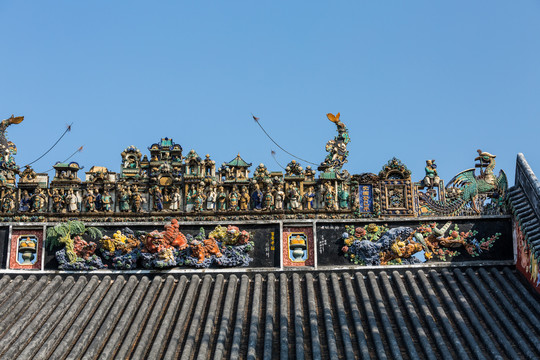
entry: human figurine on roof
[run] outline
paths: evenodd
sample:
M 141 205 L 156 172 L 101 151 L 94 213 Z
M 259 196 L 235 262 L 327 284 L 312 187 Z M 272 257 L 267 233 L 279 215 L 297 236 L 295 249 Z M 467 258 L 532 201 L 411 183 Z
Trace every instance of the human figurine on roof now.
M 167 188 L 163 188 L 162 195 L 163 193 L 163 206 L 165 209 L 165 204 L 170 204 L 171 198 L 170 194 L 169 193 L 169 189 Z
M 163 195 L 159 187 L 156 186 L 153 191 L 154 203 L 154 210 L 157 211 L 162 211 L 163 209 Z
M 67 195 L 65 197 L 65 201 L 67 208 L 68 212 L 72 213 L 77 211 L 78 209 L 78 199 L 72 188 L 71 187 L 68 191 Z
M 119 206 L 119 210 L 122 212 L 129 212 L 129 204 L 130 196 L 128 190 L 124 187 L 120 185 L 119 184 L 117 193 L 118 195 L 117 199 Z
M 255 186 L 255 189 L 252 194 L 251 197 L 253 204 L 253 209 L 257 210 L 261 210 L 262 208 L 263 197 L 263 193 L 260 189 L 259 185 L 257 183 Z
M 52 193 L 50 189 L 48 189 L 48 193 L 51 198 L 52 202 L 52 208 L 53 212 L 58 213 L 64 212 L 64 208 L 65 202 L 63 194 L 60 194 L 60 190 L 58 189 L 54 189 L 53 188 Z
M 433 188 L 434 187 L 439 187 L 440 181 L 440 179 L 437 172 L 437 165 L 435 164 L 435 160 L 426 160 L 425 175 L 424 179 L 423 180 L 423 185 L 429 189 Z
M 289 192 L 289 205 L 291 210 L 299 210 L 301 207 L 301 196 L 296 185 L 297 184 L 293 184 L 290 189 Z
M 102 201 L 102 195 L 99 190 L 100 189 L 96 189 L 94 193 L 95 195 L 95 207 L 96 211 L 101 211 L 103 210 L 102 207 L 103 206 Z
M 250 196 L 248 192 L 248 190 L 246 186 L 242 186 L 241 191 L 240 197 L 238 201 L 239 205 L 239 209 L 242 211 L 247 211 L 248 209 L 249 204 L 250 200 Z
M 217 199 L 217 210 L 220 211 L 224 211 L 226 210 L 227 202 L 227 194 L 225 191 L 223 186 L 221 186 L 218 188 Z
M 279 183 L 277 190 L 276 189 L 274 200 L 274 204 L 275 210 L 283 210 L 283 204 L 285 197 L 285 193 L 283 190 L 283 186 L 280 184 Z
M 214 211 L 216 206 L 216 202 L 217 196 L 216 188 L 214 185 L 210 185 L 210 188 L 206 195 L 206 209 L 210 211 Z
M 19 207 L 19 211 L 24 212 L 25 212 L 30 210 L 31 198 L 27 190 L 23 190 L 21 195 Z
M 138 213 L 142 212 L 142 205 L 144 201 L 144 200 L 141 194 L 139 193 L 138 188 L 136 185 L 134 185 L 131 192 L 130 198 L 132 206 L 132 211 L 136 213 Z
M 171 198 L 171 202 L 170 209 L 174 211 L 180 210 L 181 206 L 181 199 L 182 199 L 180 191 L 178 188 L 175 188 Z
M 335 195 L 331 183 L 327 183 L 326 186 L 326 191 L 324 195 L 325 207 L 326 210 L 334 210 L 335 208 Z
M 3 213 L 10 213 L 14 211 L 15 209 L 15 198 L 13 189 L 7 188 L 6 189 L 1 200 L 1 208 Z
M 188 212 L 193 210 L 194 205 L 196 193 L 195 185 L 193 184 L 191 184 L 188 191 L 186 195 L 186 211 Z
M 199 186 L 196 191 L 195 195 L 193 196 L 195 197 L 194 202 L 194 211 L 195 211 L 199 212 L 203 210 L 204 200 L 205 202 L 205 196 L 203 192 L 203 187 L 201 186 Z
M 46 203 L 46 198 L 41 188 L 37 188 L 34 194 L 32 195 L 31 200 L 31 211 L 34 212 L 41 212 L 44 210 Z
M 265 194 L 264 192 L 263 209 L 266 210 L 272 210 L 274 204 L 274 199 L 272 193 L 273 193 L 273 189 L 271 185 L 268 185 Z
M 85 207 L 87 212 L 94 212 L 96 211 L 96 207 L 95 200 L 96 199 L 94 194 L 93 189 L 88 189 L 88 192 L 85 197 L 84 200 Z
M 234 211 L 238 210 L 238 197 L 239 199 L 238 189 L 236 185 L 235 184 L 232 190 L 229 195 L 229 211 Z
M 338 200 L 339 208 L 342 209 L 347 209 L 349 206 L 349 197 L 350 195 L 348 191 L 347 185 L 344 184 L 338 192 Z
M 308 189 L 308 190 L 304 195 L 304 209 L 305 209 L 309 210 L 314 209 L 314 203 L 316 195 L 316 194 L 312 185 Z
M 102 210 L 106 212 L 112 212 L 113 210 L 113 202 L 112 197 L 109 192 L 108 190 L 104 190 L 104 192 L 101 198 L 102 204 Z

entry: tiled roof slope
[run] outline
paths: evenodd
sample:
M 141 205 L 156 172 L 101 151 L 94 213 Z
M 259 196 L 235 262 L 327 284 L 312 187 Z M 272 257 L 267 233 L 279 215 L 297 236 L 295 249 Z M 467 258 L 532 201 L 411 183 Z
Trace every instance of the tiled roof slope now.
M 525 238 L 536 258 L 540 258 L 540 182 L 528 164 L 523 154 L 517 154 L 516 169 L 516 185 L 508 190 L 507 199 L 511 210 L 514 217 L 518 222 Z
M 523 191 L 519 186 L 511 187 L 508 192 L 508 201 L 514 217 L 518 221 L 524 236 L 536 257 L 540 257 L 540 222 L 530 201 Z
M 360 359 L 399 359 L 536 358 L 540 353 L 540 303 L 519 280 L 519 275 L 509 268 L 482 267 L 476 268 L 414 269 L 376 271 L 357 271 L 257 273 L 232 275 L 184 275 L 90 276 L 4 275 L 0 280 L 0 353 L 2 359 L 144 359 L 170 358 L 191 359 L 254 358 L 277 359 L 327 358 Z

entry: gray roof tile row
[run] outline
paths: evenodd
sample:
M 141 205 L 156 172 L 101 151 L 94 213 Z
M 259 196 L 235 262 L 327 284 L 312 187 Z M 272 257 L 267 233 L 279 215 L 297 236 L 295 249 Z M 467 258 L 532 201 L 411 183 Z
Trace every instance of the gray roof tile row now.
M 515 218 L 519 224 L 526 240 L 531 247 L 531 251 L 538 257 L 540 257 L 540 221 L 530 201 L 520 186 L 514 186 L 508 190 L 508 203 Z
M 468 359 L 538 358 L 540 353 L 540 303 L 537 295 L 521 282 L 521 275 L 511 268 L 481 267 L 450 268 L 411 268 L 379 270 L 290 272 L 270 273 L 166 275 L 151 274 L 126 277 L 122 275 L 4 275 L 0 280 L 0 358 L 5 359 L 110 359 L 117 358 L 148 359 L 171 358 L 190 359 L 255 358 L 276 359 L 328 358 L 351 359 Z

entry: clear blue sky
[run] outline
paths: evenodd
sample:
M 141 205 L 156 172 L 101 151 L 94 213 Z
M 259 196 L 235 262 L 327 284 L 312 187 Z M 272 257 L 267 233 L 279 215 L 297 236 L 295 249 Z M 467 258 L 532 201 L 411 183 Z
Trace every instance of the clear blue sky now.
M 2 28 L 0 35 L 0 118 L 24 114 L 25 122 L 10 128 L 9 137 L 18 147 L 17 163 L 22 166 L 41 155 L 73 121 L 73 129 L 52 152 L 34 165 L 35 171 L 46 171 L 84 144 L 84 151 L 73 158 L 88 170 L 92 165 L 105 166 L 119 172 L 122 150 L 133 144 L 147 154 L 147 147 L 165 137 L 171 137 L 187 151 L 193 148 L 202 156 L 208 153 L 219 163 L 233 159 L 238 152 L 255 167 L 261 161 L 273 170 L 280 170 L 269 153 L 274 149 L 282 166 L 292 159 L 275 147 L 251 119 L 251 111 L 258 116 L 268 131 L 283 147 L 300 157 L 319 163 L 325 158 L 324 144 L 335 135 L 335 126 L 326 119 L 326 112 L 340 113 L 351 134 L 349 163 L 344 167 L 352 173 L 378 172 L 383 164 L 395 155 L 413 171 L 414 180 L 421 180 L 426 159 L 436 159 L 441 177 L 447 181 L 458 172 L 473 166 L 477 148 L 497 155 L 497 163 L 513 180 L 516 153 L 523 152 L 536 173 L 540 174 L 538 139 L 540 130 L 540 1 L 311 1 L 307 2 L 263 1 L 153 1 L 0 1 Z

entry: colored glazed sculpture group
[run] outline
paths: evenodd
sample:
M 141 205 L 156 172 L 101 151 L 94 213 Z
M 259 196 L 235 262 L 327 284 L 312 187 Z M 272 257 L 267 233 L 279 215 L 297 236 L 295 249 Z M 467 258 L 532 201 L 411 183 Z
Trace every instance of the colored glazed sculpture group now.
M 47 243 L 50 249 L 65 246 L 56 252 L 56 258 L 61 270 L 94 270 L 109 267 L 116 269 L 129 270 L 140 268 L 152 269 L 181 266 L 203 267 L 218 266 L 223 267 L 248 266 L 252 259 L 248 253 L 254 248 L 250 233 L 235 226 L 222 227 L 217 225 L 207 236 L 203 227 L 195 236 L 181 232 L 177 220 L 173 219 L 170 223 L 166 224 L 163 231 L 155 230 L 148 232 L 139 231 L 135 232 L 128 228 L 116 231 L 109 236 L 104 234 L 100 229 L 86 226 L 81 221 L 71 221 L 59 224 L 47 230 Z
M 343 246 L 341 250 L 344 256 L 348 258 L 353 264 L 367 265 L 416 264 L 433 259 L 441 261 L 446 261 L 461 254 L 464 248 L 464 256 L 477 257 L 482 253 L 490 250 L 501 234 L 497 233 L 489 237 L 480 240 L 476 240 L 477 230 L 461 231 L 456 224 L 452 230 L 450 221 L 439 228 L 437 222 L 427 224 L 423 224 L 416 228 L 406 227 L 400 227 L 389 229 L 384 225 L 370 224 L 365 227 L 346 226 L 346 232 L 342 233 Z
M 15 217 L 24 222 L 25 214 L 46 216 L 52 219 L 63 215 L 87 217 L 134 216 L 160 212 L 183 213 L 202 213 L 222 216 L 232 212 L 249 213 L 254 216 L 258 214 L 304 213 L 324 217 L 340 214 L 346 217 L 378 217 L 477 214 L 497 214 L 505 211 L 503 200 L 507 186 L 507 178 L 502 170 L 497 178 L 493 172 L 495 165 L 495 155 L 478 150 L 477 165 L 481 172 L 477 176 L 474 168 L 460 172 L 445 187 L 438 175 L 435 160 L 427 160 L 424 179 L 416 183 L 412 181 L 410 171 L 396 158 L 390 160 L 379 174 L 350 175 L 343 167 L 348 157 L 347 145 L 350 141 L 349 133 L 339 114 L 326 116 L 336 125 L 337 135 L 326 144 L 327 155 L 318 168 L 319 174 L 308 165 L 305 169 L 294 159 L 285 167 L 285 173 L 268 171 L 264 164 L 258 165 L 250 178 L 248 169 L 251 165 L 238 156 L 216 169 L 215 161 L 208 155 L 203 159 L 193 150 L 183 157 L 181 146 L 167 137 L 150 146 L 150 156 L 144 155 L 134 146 L 127 147 L 122 153 L 122 166 L 119 174 L 99 166 L 92 167 L 82 182 L 77 175 L 81 168 L 76 162 L 54 164 L 55 176 L 49 184 L 47 174 L 38 174 L 29 165 L 21 172 L 13 159 L 17 148 L 5 138 L 5 131 L 9 125 L 22 123 L 23 117 L 12 117 L 0 123 L 0 210 L 5 217 Z

